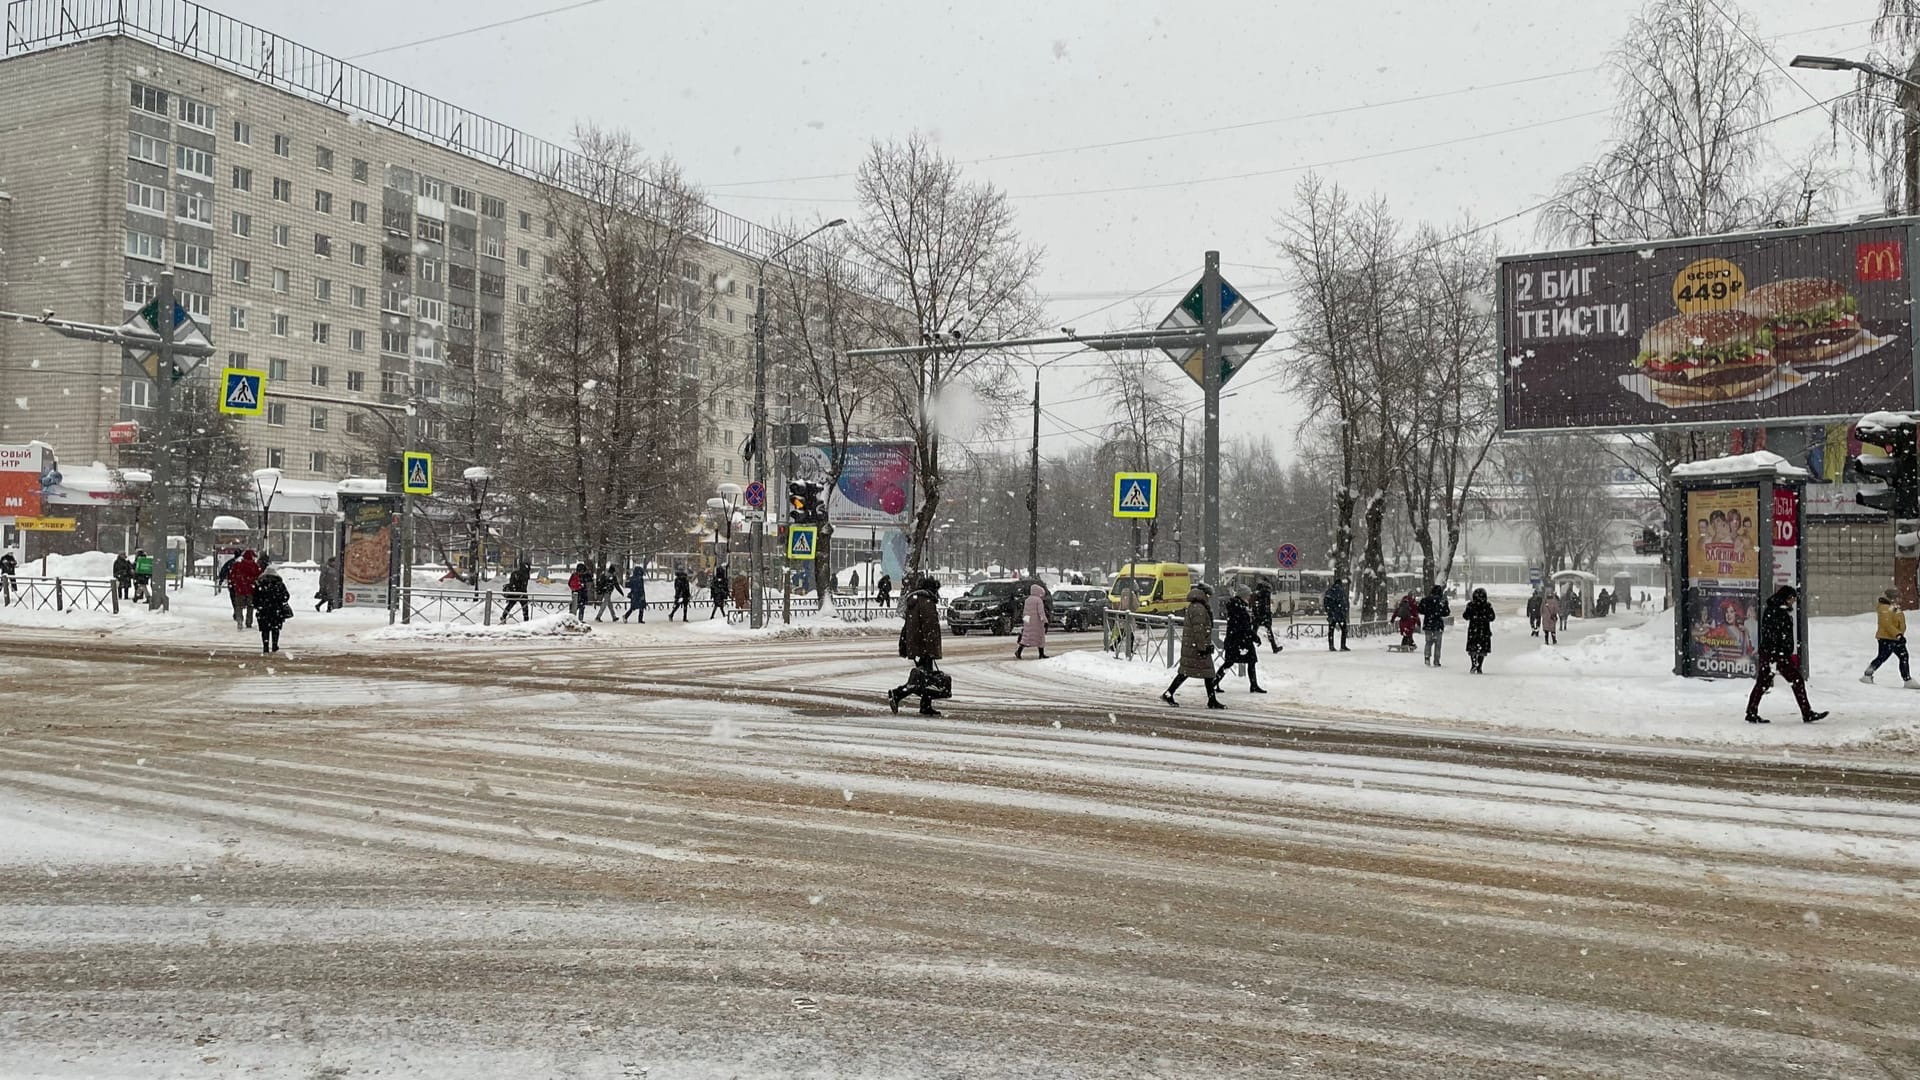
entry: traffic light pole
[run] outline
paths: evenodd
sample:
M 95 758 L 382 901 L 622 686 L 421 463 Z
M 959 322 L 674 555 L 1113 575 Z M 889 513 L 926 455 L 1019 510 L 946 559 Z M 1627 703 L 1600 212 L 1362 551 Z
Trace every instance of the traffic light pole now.
M 1219 487 L 1220 453 L 1221 341 L 1221 280 L 1218 251 L 1207 251 L 1201 285 L 1202 302 L 1204 421 L 1203 478 L 1203 544 L 1206 582 L 1216 585 L 1219 581 L 1220 541 L 1220 496 Z
M 148 490 L 159 494 L 149 526 L 153 533 L 147 538 L 150 556 L 158 560 L 158 572 L 151 575 L 148 584 L 149 610 L 168 610 L 170 605 L 166 590 L 167 572 L 167 542 L 170 531 L 170 495 L 173 469 L 171 444 L 171 394 L 175 332 L 173 312 L 176 297 L 172 270 L 162 270 L 156 290 L 156 330 L 159 336 L 153 377 L 157 434 L 151 472 L 153 478 Z

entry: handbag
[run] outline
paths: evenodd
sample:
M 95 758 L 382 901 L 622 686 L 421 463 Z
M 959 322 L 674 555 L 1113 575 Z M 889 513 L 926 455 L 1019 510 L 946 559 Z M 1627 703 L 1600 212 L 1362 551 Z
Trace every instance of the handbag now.
M 916 665 L 910 674 L 907 685 L 909 695 L 923 695 L 928 698 L 939 699 L 950 698 L 952 694 L 952 683 L 949 675 L 931 664 L 926 667 Z

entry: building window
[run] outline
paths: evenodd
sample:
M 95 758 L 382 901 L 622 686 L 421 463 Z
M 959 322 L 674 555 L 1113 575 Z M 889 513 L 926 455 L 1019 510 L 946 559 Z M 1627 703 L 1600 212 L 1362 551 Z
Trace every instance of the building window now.
M 480 332 L 484 334 L 499 334 L 502 329 L 502 314 L 493 312 L 483 311 L 480 314 Z
M 365 351 L 365 331 L 361 329 L 349 329 L 348 345 L 349 351 L 360 352 Z M 350 373 L 348 378 L 349 384 L 349 389 L 358 389 L 353 385 L 354 379 L 354 374 Z
M 500 350 L 483 348 L 478 351 L 480 369 L 487 372 L 498 373 L 502 371 L 504 366 L 504 352 Z
M 353 392 L 359 392 L 364 390 L 365 376 L 363 371 L 349 371 L 346 375 L 346 390 Z M 352 416 L 360 416 L 360 413 L 350 414 L 348 431 L 354 431 L 354 426 L 352 420 Z
M 369 166 L 367 161 L 358 158 L 352 160 L 351 177 L 355 182 L 364 183 L 368 181 Z
M 489 235 L 482 238 L 482 254 L 488 257 L 504 261 L 504 242 L 502 238 Z
M 233 235 L 243 237 L 250 237 L 252 220 L 249 214 L 236 211 L 231 213 L 231 231 Z
M 479 290 L 482 294 L 502 298 L 505 294 L 505 281 L 504 276 L 482 273 L 479 276 Z
M 528 249 L 522 248 L 518 248 L 516 255 L 517 265 L 522 268 L 528 268 L 530 265 L 530 253 Z
M 456 206 L 470 211 L 474 209 L 474 203 L 475 197 L 472 191 L 454 185 L 451 189 L 451 201 Z
M 268 402 L 265 408 L 265 419 L 268 426 L 284 427 L 286 422 L 286 405 L 282 403 L 274 403 Z
M 272 335 L 285 338 L 289 336 L 290 318 L 287 314 L 275 314 L 272 318 Z
M 439 180 L 421 176 L 418 181 L 418 193 L 421 197 L 443 202 L 445 196 L 444 191 L 444 183 Z
M 275 246 L 284 247 L 290 246 L 290 239 L 291 231 L 289 225 L 277 224 L 272 227 L 272 241 Z
M 543 276 L 551 276 L 553 272 L 553 258 L 550 256 L 543 255 L 542 262 L 542 272 Z
M 355 200 L 350 203 L 350 220 L 357 223 L 368 223 L 368 205 L 362 201 Z
M 314 210 L 318 213 L 331 215 L 333 211 L 333 198 L 332 193 L 324 190 L 316 189 L 314 193 Z
M 131 107 L 155 115 L 165 117 L 169 115 L 168 106 L 168 97 L 165 91 L 134 82 L 131 86 Z
M 367 433 L 366 414 L 359 412 L 349 412 L 346 418 L 346 432 L 351 435 L 363 435 Z
M 383 267 L 388 274 L 407 275 L 410 271 L 410 257 L 408 253 L 390 248 L 383 248 Z
M 313 249 L 316 256 L 331 258 L 331 239 L 329 235 L 316 233 L 313 238 Z
M 438 340 L 430 337 L 420 336 L 414 339 L 413 355 L 420 360 L 438 361 L 442 359 L 441 344 Z
M 215 118 L 214 108 L 210 105 L 182 97 L 179 108 L 179 120 L 183 124 L 210 132 L 214 130 Z
M 234 166 L 231 173 L 231 186 L 236 190 L 251 192 L 252 188 L 252 169 L 244 167 Z
M 274 268 L 272 276 L 272 289 L 275 293 L 286 294 L 290 292 L 290 271 L 280 268 Z
M 178 266 L 204 271 L 211 271 L 211 249 L 205 245 L 180 243 L 176 245 Z
M 519 228 L 523 231 L 530 231 L 532 222 L 532 217 L 529 211 L 519 211 L 518 217 L 519 221 Z
M 366 308 L 367 292 L 363 286 L 350 286 L 349 297 L 350 306 L 362 309 Z
M 381 351 L 386 354 L 395 355 L 405 355 L 410 351 L 409 334 L 403 330 L 383 329 L 381 335 Z
M 311 365 L 310 370 L 310 385 L 318 387 L 325 387 L 329 385 L 330 375 L 329 368 L 325 365 Z
M 520 285 L 516 287 L 516 298 L 517 302 L 524 305 L 530 303 L 530 287 L 525 285 Z
M 208 294 L 184 290 L 178 293 L 178 302 L 182 304 L 191 315 L 202 321 L 210 322 L 211 299 Z
M 415 318 L 433 322 L 442 322 L 443 310 L 442 301 L 423 297 L 414 300 Z
M 288 362 L 283 358 L 269 358 L 268 365 L 269 382 L 281 382 L 286 380 L 288 371 Z
M 251 145 L 251 127 L 249 123 L 235 119 L 232 126 L 232 141 L 239 145 Z
M 331 279 L 315 276 L 313 284 L 314 299 L 323 302 L 331 302 Z
M 441 265 L 440 260 L 422 257 L 419 261 L 419 276 L 421 280 L 431 282 L 438 282 L 442 280 Z
M 448 282 L 453 289 L 471 291 L 475 286 L 476 271 L 472 268 L 456 264 L 448 267 Z
M 365 267 L 367 259 L 367 250 L 365 244 L 353 243 L 350 247 L 350 261 L 353 265 Z
M 417 237 L 423 241 L 435 243 L 444 243 L 445 237 L 444 223 L 425 217 L 420 217 L 417 221 Z
M 245 285 L 250 283 L 250 274 L 251 268 L 250 261 L 242 259 L 234 258 L 231 262 L 231 280 L 237 284 Z
M 267 468 L 284 468 L 284 448 L 268 448 L 266 452 Z M 282 424 L 284 424 L 284 407 L 282 407 Z
M 164 262 L 166 245 L 164 237 L 152 234 L 128 230 L 126 234 L 126 243 L 125 252 L 127 257 L 156 262 Z
M 129 132 L 128 157 L 165 168 L 168 164 L 164 141 L 136 132 Z
M 164 216 L 166 212 L 167 199 L 165 189 L 129 180 L 127 184 L 127 204 L 129 208 L 153 214 Z
M 313 405 L 310 409 L 309 425 L 311 430 L 324 431 L 328 429 L 328 416 L 327 409 Z
M 459 329 L 472 330 L 475 326 L 475 313 L 472 307 L 456 303 L 451 305 L 448 320 L 450 326 Z
M 476 234 L 473 228 L 459 225 L 455 225 L 451 228 L 453 245 L 457 250 L 471 252 L 474 248 Z
M 273 138 L 273 153 L 277 156 L 290 159 L 291 153 L 291 140 L 289 136 L 284 134 L 275 134 Z
M 544 224 L 544 230 L 546 238 L 553 238 L 557 235 L 557 231 L 555 223 L 549 219 Z
M 316 473 L 324 473 L 327 469 L 327 455 L 325 451 L 315 450 L 309 452 L 309 470 Z
M 244 352 L 230 351 L 228 357 L 228 362 L 227 366 L 239 368 L 248 368 L 248 354 Z
M 272 187 L 272 199 L 290 204 L 293 188 L 292 181 L 274 177 Z
M 322 146 L 315 146 L 316 168 L 321 171 L 332 172 L 334 168 L 335 157 L 333 149 Z
M 481 212 L 483 216 L 495 219 L 504 219 L 506 214 L 504 200 L 490 196 L 481 196 Z
M 406 374 L 401 372 L 383 372 L 381 378 L 381 393 L 392 395 L 402 395 L 406 393 Z
M 405 290 L 396 288 L 388 288 L 383 291 L 383 299 L 382 310 L 389 313 L 406 314 L 410 309 L 408 294 Z
M 229 310 L 229 329 L 244 331 L 247 330 L 247 308 L 233 305 Z
M 410 229 L 413 219 L 411 213 L 404 209 L 386 208 L 383 211 L 383 223 L 389 234 L 403 238 L 411 236 Z
M 315 320 L 311 325 L 311 339 L 314 344 L 328 344 L 330 340 L 330 323 Z
M 122 405 L 138 409 L 146 409 L 151 407 L 150 401 L 151 381 L 143 377 L 122 380 Z
M 212 208 L 210 196 L 196 194 L 183 194 L 179 202 L 179 216 L 187 221 L 212 227 Z

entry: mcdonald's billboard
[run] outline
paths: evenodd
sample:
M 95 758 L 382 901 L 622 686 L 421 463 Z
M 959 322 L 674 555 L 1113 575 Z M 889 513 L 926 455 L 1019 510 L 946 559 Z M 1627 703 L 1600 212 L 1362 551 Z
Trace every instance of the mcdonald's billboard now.
M 1875 411 L 1916 409 L 1916 359 L 1912 321 L 1913 284 L 1907 259 L 1918 219 L 1886 219 L 1854 225 L 1783 230 L 1505 257 L 1499 263 L 1503 425 L 1508 432 L 1822 421 Z

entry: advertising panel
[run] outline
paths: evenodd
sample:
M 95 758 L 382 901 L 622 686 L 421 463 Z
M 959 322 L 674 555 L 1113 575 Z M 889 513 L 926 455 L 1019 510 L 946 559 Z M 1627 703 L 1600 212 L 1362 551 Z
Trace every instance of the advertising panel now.
M 1758 638 L 1759 597 L 1753 588 L 1700 587 L 1688 590 L 1688 617 L 1690 624 L 1687 648 L 1691 674 L 1701 677 L 1754 677 Z
M 1691 491 L 1687 493 L 1688 580 L 1691 585 L 1713 584 L 1757 586 L 1759 570 L 1759 551 L 1757 531 L 1760 526 L 1757 488 L 1742 487 L 1728 489 Z
M 1792 487 L 1777 487 L 1773 490 L 1772 527 L 1772 583 L 1774 587 L 1787 586 L 1798 587 L 1798 551 L 1800 527 L 1800 493 Z
M 0 445 L 0 517 L 36 517 L 42 513 L 41 486 L 41 445 Z
M 913 513 L 913 447 L 910 442 L 849 443 L 838 483 L 829 493 L 827 506 L 829 522 L 836 527 L 904 528 L 910 526 Z M 817 482 L 825 487 L 832 478 L 832 447 L 815 445 L 792 448 L 789 480 Z
M 388 606 L 393 566 L 395 517 L 402 505 L 399 496 L 387 494 L 343 494 L 338 495 L 342 514 L 342 604 L 348 606 L 384 608 Z
M 1915 408 L 1914 343 L 1910 315 L 1911 284 L 1905 259 L 1908 225 L 1881 222 L 1819 230 L 1793 230 L 1505 258 L 1500 264 L 1504 428 L 1509 431 L 1644 427 L 1818 419 Z

